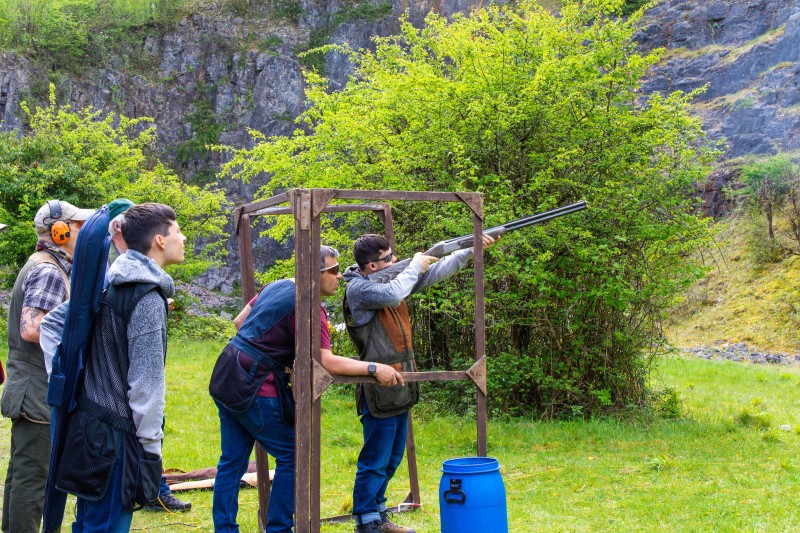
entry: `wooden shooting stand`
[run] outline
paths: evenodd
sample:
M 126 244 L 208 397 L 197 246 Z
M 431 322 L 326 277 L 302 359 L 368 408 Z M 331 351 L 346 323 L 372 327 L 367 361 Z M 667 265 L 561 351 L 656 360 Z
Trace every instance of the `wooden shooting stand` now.
M 477 454 L 484 457 L 487 451 L 486 430 L 486 374 L 482 238 L 483 202 L 481 193 L 457 192 L 374 191 L 329 189 L 294 189 L 265 200 L 241 206 L 234 211 L 234 226 L 238 236 L 243 297 L 245 304 L 255 295 L 251 229 L 251 219 L 261 216 L 293 215 L 295 224 L 296 350 L 293 378 L 293 391 L 296 404 L 295 529 L 297 533 L 318 533 L 320 529 L 320 421 L 321 395 L 331 383 L 375 383 L 372 377 L 331 376 L 320 364 L 320 290 L 319 250 L 320 246 L 320 217 L 322 213 L 369 211 L 376 213 L 384 223 L 386 236 L 394 248 L 394 235 L 391 210 L 389 204 L 330 204 L 335 200 L 458 202 L 466 204 L 473 213 L 475 318 L 475 365 L 464 371 L 412 372 L 402 374 L 406 382 L 469 380 L 475 382 L 477 397 Z M 267 454 L 258 446 L 256 450 L 259 499 L 259 528 L 264 532 L 269 498 L 269 466 Z M 410 484 L 410 494 L 395 510 L 403 511 L 403 504 L 420 504 L 420 499 L 412 421 L 409 415 L 407 450 Z M 348 520 L 350 515 L 323 519 L 333 521 Z

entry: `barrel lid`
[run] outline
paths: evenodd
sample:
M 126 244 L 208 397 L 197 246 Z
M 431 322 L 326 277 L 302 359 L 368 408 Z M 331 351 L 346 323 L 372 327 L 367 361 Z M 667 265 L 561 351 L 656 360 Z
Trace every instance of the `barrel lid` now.
M 497 458 L 485 457 L 463 457 L 459 458 L 455 458 L 443 461 L 442 472 L 452 474 L 463 474 L 491 472 L 499 470 L 500 466 Z

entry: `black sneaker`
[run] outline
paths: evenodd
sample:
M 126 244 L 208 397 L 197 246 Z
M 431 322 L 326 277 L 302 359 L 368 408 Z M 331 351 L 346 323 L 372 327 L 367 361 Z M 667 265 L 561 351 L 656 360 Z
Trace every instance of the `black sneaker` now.
M 376 520 L 360 525 L 356 524 L 354 531 L 356 533 L 381 533 L 380 527 L 381 521 Z
M 166 495 L 160 496 L 156 502 L 143 506 L 144 511 L 153 511 L 176 512 L 187 511 L 191 509 L 192 503 L 179 500 L 171 493 L 167 493 Z

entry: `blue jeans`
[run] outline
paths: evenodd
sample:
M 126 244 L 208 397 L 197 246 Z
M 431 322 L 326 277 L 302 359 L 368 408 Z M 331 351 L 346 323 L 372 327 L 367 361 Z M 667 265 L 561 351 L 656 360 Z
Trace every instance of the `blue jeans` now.
M 236 518 L 238 511 L 238 496 L 241 478 L 246 472 L 255 441 L 259 442 L 266 452 L 275 458 L 276 464 L 269 500 L 267 533 L 289 533 L 293 525 L 294 503 L 295 431 L 293 427 L 289 427 L 282 421 L 278 398 L 257 397 L 244 413 L 234 413 L 218 403 L 221 439 L 221 454 L 214 486 L 212 514 L 216 533 L 239 532 Z
M 364 443 L 358 458 L 356 475 L 353 494 L 353 514 L 358 524 L 362 524 L 380 520 L 380 513 L 386 509 L 386 500 L 385 493 L 388 485 L 404 456 L 408 426 L 408 412 L 387 418 L 376 418 L 370 414 L 364 401 L 361 419 Z
M 123 451 L 121 447 L 114 466 L 106 493 L 99 501 L 89 501 L 78 497 L 76 519 L 72 526 L 72 533 L 122 533 L 130 531 L 131 522 L 133 513 L 124 509 L 121 496 L 123 458 Z
M 165 477 L 163 476 L 162 476 L 159 488 L 159 498 L 162 498 L 167 495 L 171 494 L 171 491 Z

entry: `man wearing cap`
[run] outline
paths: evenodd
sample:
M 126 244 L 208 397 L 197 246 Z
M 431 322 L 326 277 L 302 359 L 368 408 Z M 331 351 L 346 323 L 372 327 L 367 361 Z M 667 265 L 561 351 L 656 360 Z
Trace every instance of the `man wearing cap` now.
M 35 253 L 28 259 L 18 275 L 12 293 L 8 316 L 8 341 L 7 378 L 0 403 L 2 415 L 12 420 L 11 437 L 11 450 L 4 490 L 2 532 L 37 532 L 40 525 L 50 452 L 50 409 L 46 403 L 47 375 L 39 341 L 41 321 L 47 313 L 69 298 L 70 286 L 69 280 L 78 233 L 84 221 L 92 214 L 93 210 L 78 208 L 64 201 L 50 200 L 39 209 L 34 220 L 38 240 Z

